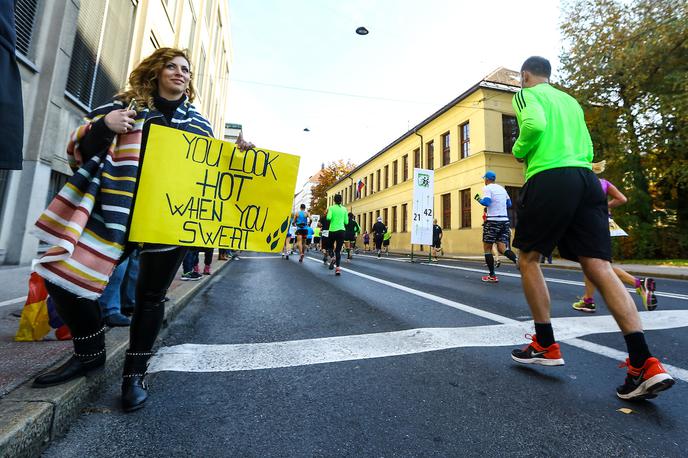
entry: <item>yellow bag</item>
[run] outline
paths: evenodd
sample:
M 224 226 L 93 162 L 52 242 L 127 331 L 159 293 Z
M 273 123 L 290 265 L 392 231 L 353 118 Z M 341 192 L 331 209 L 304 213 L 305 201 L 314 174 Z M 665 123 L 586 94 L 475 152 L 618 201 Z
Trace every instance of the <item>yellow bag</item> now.
M 48 294 L 43 279 L 35 272 L 30 275 L 28 296 L 22 312 L 18 330 L 15 337 L 15 341 L 40 341 L 49 333 L 51 329 L 47 303 Z

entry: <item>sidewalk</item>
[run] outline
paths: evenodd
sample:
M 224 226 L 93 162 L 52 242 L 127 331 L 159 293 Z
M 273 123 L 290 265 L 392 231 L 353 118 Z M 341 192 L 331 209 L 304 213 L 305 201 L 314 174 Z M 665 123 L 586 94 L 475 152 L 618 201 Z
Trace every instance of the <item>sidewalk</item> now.
M 65 384 L 50 388 L 34 389 L 30 387 L 33 378 L 49 367 L 56 366 L 71 355 L 72 341 L 49 340 L 38 342 L 15 342 L 14 337 L 20 319 L 12 315 L 13 311 L 19 310 L 23 307 L 22 303 L 0 307 L 0 457 L 37 456 L 53 438 L 63 434 L 88 400 L 98 392 L 104 385 L 112 383 L 120 377 L 124 352 L 128 346 L 129 328 L 112 328 L 106 334 L 107 359 L 105 369 Z M 166 303 L 165 319 L 160 336 L 165 334 L 166 326 L 200 289 L 208 284 L 210 278 L 205 278 L 200 281 L 180 281 L 181 270 L 168 291 L 170 301 Z M 18 276 L 23 275 L 23 295 L 25 295 L 28 282 L 28 267 L 0 269 L 0 277 L 7 273 L 15 281 Z M 213 277 L 232 261 L 217 261 L 215 255 L 212 267 Z M 47 338 L 55 339 L 52 331 Z M 19 295 L 18 291 L 13 291 L 14 297 Z
M 661 265 L 627 264 L 622 262 L 618 262 L 613 264 L 618 266 L 633 275 L 642 277 L 665 278 L 681 280 L 688 280 L 688 267 Z M 554 258 L 552 264 L 540 264 L 544 269 L 554 268 L 573 270 L 581 270 L 580 264 L 567 260 L 559 258 Z M 441 256 L 439 260 L 451 260 L 470 261 L 484 263 L 484 256 L 470 255 L 450 255 L 446 256 Z M 428 260 L 428 251 L 414 252 L 414 258 L 422 262 Z M 392 254 L 402 256 L 410 256 L 410 252 L 389 252 Z M 501 256 L 502 260 L 505 257 Z

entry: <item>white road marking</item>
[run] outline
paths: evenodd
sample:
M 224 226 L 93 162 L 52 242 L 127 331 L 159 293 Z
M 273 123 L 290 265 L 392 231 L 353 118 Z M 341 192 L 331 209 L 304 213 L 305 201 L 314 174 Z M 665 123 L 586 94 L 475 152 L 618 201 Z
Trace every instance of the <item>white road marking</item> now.
M 469 346 L 499 346 L 514 345 L 525 342 L 520 336 L 532 329 L 530 322 L 523 322 L 486 311 L 346 268 L 341 268 L 345 272 L 496 322 L 500 325 L 453 328 L 428 328 L 382 333 L 280 342 L 248 344 L 220 345 L 208 345 L 188 344 L 161 348 L 150 361 L 149 372 L 170 371 L 203 372 L 252 370 L 395 356 Z M 582 349 L 619 360 L 624 360 L 627 355 L 614 349 L 578 339 L 585 335 L 619 331 L 611 315 L 602 316 L 553 318 L 558 340 Z M 645 329 L 668 329 L 688 326 L 688 310 L 670 310 L 640 313 Z M 664 364 L 665 368 L 678 379 L 688 382 L 688 370 Z M 305 259 L 318 263 L 322 262 L 309 256 Z
M 19 297 L 12 299 L 7 300 L 0 302 L 0 307 L 17 304 L 25 302 L 27 298 L 27 296 L 21 296 L 23 297 Z
M 241 256 L 237 259 L 239 260 L 248 259 L 280 259 L 283 257 L 279 256 Z
M 514 322 L 509 324 L 448 328 L 424 328 L 390 332 L 266 343 L 219 345 L 186 344 L 163 348 L 151 359 L 148 372 L 172 371 L 195 372 L 216 372 L 270 369 L 405 355 L 463 347 L 488 347 L 518 345 L 526 342 L 522 336 L 531 328 L 530 323 Z M 616 359 L 625 359 L 626 355 L 613 349 L 600 350 L 597 345 L 577 339 L 584 335 L 617 332 L 618 328 L 611 316 L 553 318 L 559 341 L 596 353 Z M 647 330 L 668 329 L 688 326 L 688 310 L 645 312 L 643 318 Z M 674 377 L 688 382 L 688 371 L 665 365 Z
M 442 268 L 474 272 L 482 274 L 486 274 L 486 269 L 480 269 L 434 263 L 430 263 L 423 261 L 418 263 L 420 264 Z M 545 277 L 545 280 L 550 283 L 556 283 L 577 286 L 585 286 L 584 282 L 578 281 L 566 280 L 549 277 Z M 657 291 L 654 294 L 659 297 L 664 297 L 688 301 L 688 295 L 677 293 L 673 293 Z M 506 272 L 499 272 L 499 276 L 502 276 L 516 278 L 520 278 L 522 275 Z M 407 259 L 395 258 L 380 258 L 392 261 L 407 262 L 411 262 Z M 628 292 L 635 293 L 635 289 L 626 287 Z M 366 257 L 373 257 L 368 255 L 359 255 Z

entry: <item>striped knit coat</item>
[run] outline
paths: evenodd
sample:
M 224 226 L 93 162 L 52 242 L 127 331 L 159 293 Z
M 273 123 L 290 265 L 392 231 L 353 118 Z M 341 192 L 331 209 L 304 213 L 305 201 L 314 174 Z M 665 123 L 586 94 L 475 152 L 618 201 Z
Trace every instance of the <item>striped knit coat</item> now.
M 168 125 L 163 115 L 156 110 L 145 109 L 137 113 L 133 130 L 124 134 L 116 135 L 108 148 L 83 161 L 79 145 L 94 123 L 113 110 L 125 108 L 122 102 L 116 100 L 97 108 L 85 118 L 85 122 L 71 134 L 67 149 L 70 165 L 75 173 L 41 215 L 32 231 L 39 239 L 53 245 L 43 256 L 33 261 L 33 270 L 49 281 L 81 297 L 96 299 L 101 295 L 124 250 L 128 237 L 128 230 L 139 173 L 139 164 L 145 149 L 142 141 L 151 123 Z M 170 127 L 201 135 L 213 137 L 211 125 L 186 99 L 174 113 Z

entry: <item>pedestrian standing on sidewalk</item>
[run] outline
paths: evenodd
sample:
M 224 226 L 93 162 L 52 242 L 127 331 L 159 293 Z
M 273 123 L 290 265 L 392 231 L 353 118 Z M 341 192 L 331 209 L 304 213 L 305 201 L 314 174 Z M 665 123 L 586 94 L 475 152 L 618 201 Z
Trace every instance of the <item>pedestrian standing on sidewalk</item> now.
M 367 230 L 363 233 L 364 252 L 365 251 L 370 251 L 370 236 Z
M 0 125 L 2 125 L 2 135 L 0 135 L 0 169 L 13 170 L 21 170 L 23 158 L 23 135 L 24 131 L 23 118 L 22 83 L 20 74 L 15 55 L 16 43 L 15 16 L 15 0 L 0 0 L 0 72 L 2 83 L 0 87 Z
M 348 213 L 345 207 L 341 205 L 342 201 L 342 197 L 339 193 L 334 196 L 334 204 L 328 208 L 326 219 L 330 223 L 329 230 L 329 239 L 334 248 L 334 257 L 330 262 L 329 269 L 332 270 L 336 266 L 335 276 L 341 275 L 341 251 L 344 243 L 345 233 L 345 228 L 348 218 Z
M 617 397 L 633 401 L 651 398 L 674 385 L 674 380 L 665 370 L 657 358 L 652 357 L 644 335 L 639 315 L 631 297 L 611 268 L 611 246 L 607 200 L 599 181 L 592 171 L 593 147 L 581 107 L 574 98 L 550 85 L 551 65 L 545 58 L 535 56 L 527 59 L 521 67 L 521 90 L 513 97 L 512 104 L 517 116 L 520 133 L 513 147 L 513 155 L 526 164 L 526 182 L 521 192 L 518 207 L 518 224 L 513 245 L 520 249 L 520 268 L 525 296 L 534 319 L 536 333 L 532 337 L 532 343 L 521 350 L 512 350 L 512 358 L 519 363 L 554 366 L 565 364 L 559 345 L 555 341 L 550 314 L 550 295 L 539 264 L 540 255 L 548 256 L 557 245 L 561 257 L 580 263 L 585 274 L 599 290 L 624 336 L 629 356 L 624 365 L 627 369 L 626 381 L 617 388 Z
M 137 190 L 136 184 L 150 126 L 156 124 L 210 137 L 214 135 L 209 123 L 191 103 L 195 96 L 189 59 L 184 51 L 172 48 L 159 48 L 140 63 L 129 76 L 129 87 L 115 96 L 111 102 L 96 109 L 86 117 L 85 123 L 72 134 L 68 148 L 69 163 L 78 169 L 36 223 L 36 233 L 40 239 L 53 245 L 34 265 L 34 269 L 46 280 L 46 286 L 55 303 L 59 314 L 73 333 L 74 354 L 65 364 L 36 378 L 33 386 L 42 387 L 56 385 L 82 376 L 105 364 L 105 338 L 101 312 L 97 301 L 117 264 L 137 244 L 127 243 L 131 212 Z M 182 247 L 145 243 L 141 249 L 135 309 L 130 328 L 130 344 L 125 356 L 122 386 L 122 407 L 126 412 L 143 407 L 148 395 L 144 379 L 149 358 L 164 317 L 164 296 L 187 250 Z M 130 109 L 134 98 L 139 109 Z M 240 149 L 251 147 L 242 140 Z
M 492 251 L 495 244 L 499 253 L 503 254 L 509 259 L 516 264 L 517 258 L 514 252 L 508 248 L 511 235 L 510 226 L 507 210 L 513 205 L 504 187 L 495 183 L 497 175 L 492 171 L 487 171 L 483 177 L 485 185 L 482 198 L 476 193 L 475 200 L 486 208 L 486 219 L 483 225 L 483 232 L 482 239 L 484 247 L 484 255 L 489 273 L 480 279 L 484 282 L 498 283 L 498 279 L 495 273 L 495 259 Z
M 130 325 L 130 319 L 122 313 L 122 299 L 121 292 L 129 262 L 128 256 L 117 266 L 110 278 L 108 284 L 103 293 L 98 299 L 102 312 L 105 325 L 109 327 L 125 327 Z
M 203 277 L 198 268 L 199 262 L 199 249 L 192 246 L 187 252 L 183 259 L 182 264 L 182 270 L 181 281 L 199 281 Z

